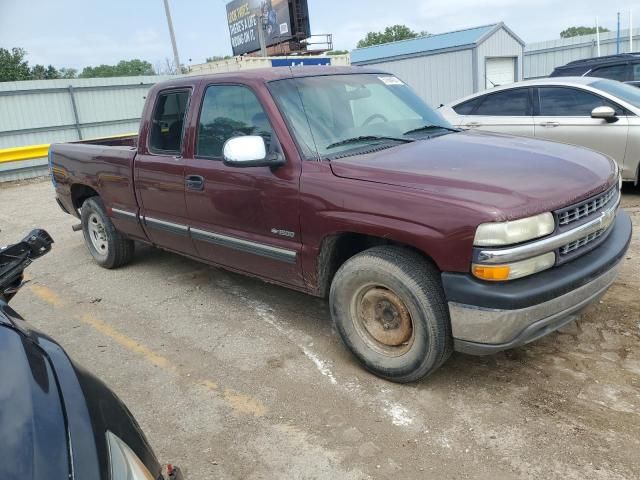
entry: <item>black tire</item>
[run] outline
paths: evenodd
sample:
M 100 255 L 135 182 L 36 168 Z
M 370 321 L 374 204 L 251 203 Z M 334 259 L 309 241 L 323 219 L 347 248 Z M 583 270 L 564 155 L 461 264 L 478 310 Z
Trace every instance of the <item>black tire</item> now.
M 331 314 L 340 335 L 346 346 L 367 369 L 376 375 L 391 381 L 402 383 L 412 382 L 431 374 L 447 360 L 453 351 L 450 320 L 438 269 L 419 254 L 404 248 L 392 246 L 382 246 L 369 249 L 353 257 L 343 264 L 334 277 L 331 287 L 329 299 Z M 402 326 L 408 317 L 411 324 L 411 337 L 405 341 L 408 330 Z M 386 344 L 389 339 L 386 335 L 395 335 L 392 346 Z M 384 336 L 384 344 L 379 341 L 379 336 Z
M 134 242 L 121 235 L 116 229 L 106 213 L 102 200 L 98 197 L 90 197 L 82 204 L 81 212 L 82 228 L 86 246 L 97 264 L 107 269 L 114 269 L 123 266 L 132 260 L 134 252 Z

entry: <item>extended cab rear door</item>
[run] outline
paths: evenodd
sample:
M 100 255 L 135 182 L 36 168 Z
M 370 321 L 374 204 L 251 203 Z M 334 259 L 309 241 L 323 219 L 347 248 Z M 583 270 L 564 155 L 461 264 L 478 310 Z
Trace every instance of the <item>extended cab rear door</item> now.
M 135 182 L 137 199 L 140 204 L 142 224 L 149 238 L 154 244 L 174 251 L 195 256 L 195 249 L 188 233 L 188 216 L 185 200 L 184 129 L 186 117 L 194 87 L 181 87 L 169 88 L 156 93 L 154 104 L 146 106 L 152 111 L 145 111 L 143 118 L 152 118 L 141 132 L 139 150 L 135 160 Z
M 185 161 L 186 203 L 190 219 L 191 235 L 199 256 L 208 261 L 271 279 L 280 283 L 296 286 L 304 286 L 300 264 L 301 241 L 299 211 L 299 198 L 300 160 L 296 153 L 283 147 L 281 141 L 288 133 L 262 80 L 251 83 L 216 83 L 209 80 L 200 84 L 198 98 L 202 98 L 201 105 L 194 106 L 190 126 L 190 151 Z M 261 135 L 271 149 L 277 149 L 285 158 L 286 164 L 278 168 L 262 167 L 237 168 L 224 165 L 222 152 L 225 142 L 230 138 L 245 135 Z M 293 145 L 289 137 L 288 144 Z

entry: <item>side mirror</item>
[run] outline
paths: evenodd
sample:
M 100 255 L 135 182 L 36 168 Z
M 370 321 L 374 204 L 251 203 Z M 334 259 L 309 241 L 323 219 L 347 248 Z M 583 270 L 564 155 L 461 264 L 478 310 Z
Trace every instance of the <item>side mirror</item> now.
M 264 138 L 260 136 L 239 136 L 228 139 L 223 148 L 223 154 L 224 164 L 227 166 L 240 168 L 265 166 L 272 167 L 280 166 L 284 164 L 284 158 L 279 153 L 268 153 Z
M 612 123 L 617 121 L 618 119 L 615 113 L 614 109 L 608 106 L 601 106 L 593 109 L 591 113 L 591 117 L 595 119 L 603 119 L 607 121 L 607 123 Z

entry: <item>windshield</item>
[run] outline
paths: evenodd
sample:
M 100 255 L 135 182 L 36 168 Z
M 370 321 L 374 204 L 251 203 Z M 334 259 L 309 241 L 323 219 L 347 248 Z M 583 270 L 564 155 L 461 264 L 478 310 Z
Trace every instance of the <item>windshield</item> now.
M 629 85 L 618 81 L 608 80 L 599 80 L 590 84 L 592 87 L 597 88 L 630 104 L 637 108 L 640 108 L 640 88 Z
M 395 77 L 387 74 L 349 74 L 296 78 L 270 82 L 269 88 L 280 107 L 299 146 L 306 158 L 327 158 L 348 152 L 359 153 L 375 147 L 400 145 L 413 140 L 447 132 L 454 128 L 440 114 L 431 108 L 405 84 Z

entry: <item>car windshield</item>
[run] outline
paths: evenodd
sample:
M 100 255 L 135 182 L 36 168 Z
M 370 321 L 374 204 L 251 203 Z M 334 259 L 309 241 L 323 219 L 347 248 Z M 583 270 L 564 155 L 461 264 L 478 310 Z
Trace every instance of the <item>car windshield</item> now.
M 418 139 L 424 139 L 454 131 L 453 127 L 437 112 L 431 108 L 400 80 L 390 74 L 348 74 L 295 78 L 270 82 L 269 87 L 305 157 L 310 158 L 330 158 L 347 153 L 365 153 L 374 149 L 399 145 Z
M 616 97 L 632 105 L 637 108 L 640 108 L 640 88 L 616 81 L 610 80 L 599 80 L 590 84 L 591 86 Z

